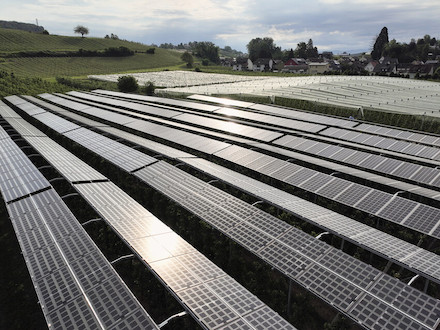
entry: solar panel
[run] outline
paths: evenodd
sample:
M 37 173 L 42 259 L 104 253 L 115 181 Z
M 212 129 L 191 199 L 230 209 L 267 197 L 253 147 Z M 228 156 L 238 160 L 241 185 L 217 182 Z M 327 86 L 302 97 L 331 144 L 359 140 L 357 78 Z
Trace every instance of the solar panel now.
M 412 142 L 403 141 L 399 141 L 391 138 L 384 138 L 379 142 L 371 138 L 375 136 L 370 134 L 364 133 L 356 133 L 343 129 L 337 129 L 331 128 L 322 131 L 318 133 L 326 136 L 331 136 L 335 138 L 343 139 L 347 141 L 355 141 L 359 143 L 384 149 L 429 159 L 435 159 L 436 155 L 438 155 L 440 151 L 438 148 L 434 147 L 421 145 L 422 144 L 417 145 Z
M 61 199 L 54 190 L 50 189 L 27 198 L 7 204 L 7 208 L 22 250 L 44 314 L 49 326 L 57 326 L 61 328 L 73 327 L 78 328 L 85 327 L 102 328 L 103 323 L 109 327 L 120 321 L 127 314 L 138 312 L 137 319 L 143 323 L 147 329 L 158 328 L 125 285 Z M 117 288 L 118 296 L 115 296 L 111 290 L 112 286 Z M 110 311 L 113 315 L 112 319 L 105 320 Z M 97 300 L 105 300 L 105 306 L 99 304 Z M 121 304 L 129 305 L 129 308 L 123 309 Z
M 241 135 L 250 138 L 262 140 L 267 142 L 279 137 L 283 134 L 263 129 L 236 123 L 217 119 L 204 117 L 191 114 L 181 114 L 173 118 L 187 123 L 208 127 L 212 129 L 226 132 L 232 134 Z
M 173 117 L 182 113 L 178 111 L 152 106 L 119 100 L 117 100 L 106 97 L 89 94 L 78 92 L 69 92 L 67 94 L 75 97 L 111 105 L 123 106 L 123 107 L 139 111 L 146 114 L 154 115 L 169 118 Z
M 102 175 L 94 169 L 83 162 L 78 158 L 56 143 L 48 137 L 27 137 L 26 139 L 28 143 L 38 151 L 49 163 L 53 164 L 64 177 L 71 182 L 79 181 L 83 181 L 106 180 L 106 177 Z
M 7 117 L 9 118 L 5 118 L 9 125 L 10 125 L 21 135 L 25 137 L 28 136 L 44 136 L 45 134 L 36 128 L 20 117 L 21 118 L 11 118 Z
M 0 146 L 0 174 L 2 175 L 0 179 L 0 187 L 2 191 L 3 199 L 8 202 L 46 188 L 50 186 L 49 182 L 41 174 L 30 161 L 16 144 L 9 139 L 2 139 Z
M 21 116 L 20 116 L 8 106 L 0 100 L 0 116 L 4 118 L 21 118 Z
M 231 322 L 244 317 L 249 311 L 263 308 L 264 304 L 257 298 L 248 292 L 212 263 L 175 233 L 168 229 L 165 233 L 150 233 L 146 236 L 133 239 L 129 239 L 124 232 L 118 232 L 130 245 L 136 252 L 175 293 L 178 297 L 202 323 L 210 327 L 225 326 Z M 88 202 L 115 228 L 121 228 L 121 222 L 130 223 L 135 223 L 140 219 L 137 215 L 128 216 L 133 208 L 142 213 L 144 221 L 151 222 L 150 228 L 161 222 L 138 204 L 111 182 L 74 185 L 75 187 Z M 228 298 L 222 297 L 226 285 L 231 292 L 241 292 L 241 299 L 254 302 L 247 308 L 242 304 L 232 304 Z M 223 278 L 226 282 L 211 282 L 213 278 Z M 274 314 L 274 318 L 280 323 L 280 315 Z M 294 327 L 285 323 L 288 328 Z

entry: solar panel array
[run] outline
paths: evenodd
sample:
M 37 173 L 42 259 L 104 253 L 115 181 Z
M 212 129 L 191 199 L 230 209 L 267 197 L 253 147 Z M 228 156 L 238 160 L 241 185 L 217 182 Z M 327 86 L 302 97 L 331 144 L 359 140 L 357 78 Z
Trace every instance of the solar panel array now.
M 34 183 L 30 182 L 28 173 L 20 173 L 23 164 L 27 158 L 14 142 L 6 136 L 0 140 L 1 160 L 7 160 L 8 164 L 1 167 L 0 176 L 2 182 L 12 173 L 19 173 L 18 180 L 11 184 L 12 189 L 1 185 L 0 189 L 5 201 L 7 210 L 17 237 L 40 303 L 49 328 L 60 329 L 74 328 L 113 329 L 130 328 L 159 329 L 117 274 L 58 195 L 49 184 L 45 185 L 46 190 L 36 192 Z M 41 175 L 31 162 L 24 165 L 34 176 Z M 19 193 L 13 196 L 20 198 L 13 200 L 9 198 L 11 189 Z M 0 127 L 0 133 L 5 131 Z M 32 196 L 27 194 L 33 192 Z
M 406 161 L 399 161 L 385 156 L 367 153 L 363 151 L 358 151 L 340 146 L 299 137 L 285 135 L 272 143 L 282 145 L 297 150 L 351 165 L 357 166 L 367 170 L 373 170 L 377 172 L 420 183 L 437 186 L 440 184 L 440 172 L 438 169 L 420 165 L 413 164 Z M 223 122 L 217 125 L 213 124 L 209 125 L 214 119 L 199 118 L 192 117 L 187 120 L 188 123 L 199 123 L 227 131 L 232 130 L 229 126 Z M 416 187 L 418 193 L 430 198 L 440 198 L 440 193 L 433 193 Z M 240 110 L 222 108 L 214 113 L 220 112 L 224 114 Z M 409 190 L 413 191 L 415 187 L 398 184 L 400 190 Z M 252 113 L 247 112 L 241 117 L 250 119 L 253 117 Z M 308 114 L 308 116 L 302 119 L 307 119 L 309 115 L 321 117 L 321 121 L 328 119 L 323 116 Z M 352 170 L 348 170 L 349 174 L 354 174 L 361 175 L 361 173 Z M 241 132 L 242 135 L 256 138 L 247 132 Z M 124 95 L 123 93 L 111 92 L 111 95 L 116 95 L 120 96 Z M 264 118 L 258 118 L 262 122 L 271 122 Z M 264 135 L 256 135 L 260 140 L 264 139 Z M 381 177 L 380 182 L 382 185 L 386 179 Z M 331 163 L 327 163 L 326 166 L 335 167 Z M 130 96 L 130 98 L 142 99 L 140 97 Z M 132 128 L 140 126 L 133 123 Z M 330 117 L 328 120 L 338 120 Z M 280 122 L 281 126 L 290 126 L 283 124 Z M 245 143 L 250 141 L 236 141 Z M 175 119 L 181 118 L 181 116 L 176 116 Z M 268 108 L 271 106 L 260 105 Z M 179 101 L 184 105 L 185 101 Z M 236 124 L 230 123 L 232 127 Z M 347 170 L 340 168 L 340 171 Z M 322 128 L 326 126 L 318 125 Z M 186 114 L 183 116 L 192 116 Z M 366 158 L 369 158 L 368 163 Z
M 361 315 L 356 314 L 356 306 L 362 306 L 366 300 L 373 300 L 379 298 L 368 289 L 374 286 L 379 292 L 386 289 L 385 283 L 398 281 L 326 244 L 267 214 L 254 207 L 215 188 L 164 162 L 160 161 L 133 174 L 186 208 L 214 227 L 218 229 L 289 277 L 362 324 L 370 325 L 382 321 L 385 328 L 391 328 L 394 322 L 401 326 L 408 323 L 413 327 L 419 327 L 415 319 L 421 320 L 421 315 L 435 311 L 432 315 L 436 320 L 427 327 L 435 326 L 440 310 L 440 303 L 435 299 L 430 298 L 432 303 L 426 308 L 419 306 L 425 311 L 409 312 L 413 319 L 404 315 L 389 318 L 388 313 Z M 401 295 L 403 301 L 410 298 L 402 289 L 390 295 Z M 391 304 L 384 309 L 390 311 L 396 307 Z M 412 294 L 420 294 L 417 290 L 411 288 Z M 407 304 L 412 304 L 413 300 L 408 300 Z
M 216 156 L 258 172 L 294 186 L 360 210 L 387 220 L 435 237 L 440 239 L 440 209 L 436 208 L 352 182 L 297 165 L 262 153 L 237 146 L 230 146 L 215 154 Z
M 354 183 L 325 174 L 280 160 L 270 156 L 266 156 L 259 152 L 236 146 L 232 146 L 218 141 L 206 138 L 200 139 L 194 134 L 172 129 L 175 134 L 171 137 L 163 126 L 138 120 L 125 126 L 134 128 L 158 137 L 166 136 L 166 139 L 174 141 L 200 151 L 209 153 L 258 171 L 262 174 L 271 176 L 277 179 L 338 202 L 358 209 L 404 226 L 438 238 L 440 234 L 440 210 L 435 208 L 377 190 Z M 273 166 L 263 170 L 259 169 L 258 165 L 263 166 L 276 160 Z M 231 155 L 235 153 L 238 156 L 242 157 L 239 162 Z M 421 211 L 426 216 L 422 219 L 417 218 Z M 214 143 L 214 149 L 205 150 Z M 278 170 L 267 171 L 273 167 Z M 185 134 L 189 139 L 182 138 Z M 207 139 L 210 143 L 206 144 Z
M 416 164 L 383 156 L 347 148 L 340 146 L 295 136 L 286 135 L 277 140 L 273 141 L 274 144 L 283 146 L 294 150 L 303 152 L 351 165 L 357 166 L 366 169 L 389 175 L 440 188 L 440 169 L 430 167 Z
M 367 324 L 377 318 L 379 315 L 358 315 L 355 307 L 364 304 L 364 299 L 372 300 L 379 298 L 375 297 L 364 298 L 369 295 L 367 287 L 377 287 L 375 281 L 385 276 L 378 271 L 332 248 L 285 224 L 257 209 L 183 172 L 164 162 L 160 161 L 138 170 L 134 174 L 196 214 L 209 223 L 218 228 L 247 248 L 297 281 L 328 301 L 332 302 L 335 306 L 360 322 Z M 411 310 L 409 317 L 404 315 L 385 321 L 384 327 L 391 327 L 392 322 L 404 322 L 415 327 L 421 326 L 416 320 L 426 319 L 422 315 L 428 311 L 424 310 L 420 314 Z M 426 307 L 432 312 L 437 313 L 435 299 L 431 299 L 432 304 Z M 339 285 L 330 289 L 327 285 L 329 281 Z M 298 265 L 290 264 L 292 254 Z M 318 284 L 324 279 L 327 284 L 324 288 Z M 315 259 L 325 260 L 329 263 L 322 264 Z M 346 301 L 346 293 L 352 294 L 350 299 Z M 395 307 L 385 304 L 385 310 Z M 338 261 L 343 257 L 337 253 L 344 255 L 344 263 Z M 332 269 L 336 264 L 343 268 Z M 437 320 L 427 326 L 435 326 Z M 412 289 L 414 294 L 419 291 Z M 387 278 L 383 283 L 389 283 Z M 339 295 L 344 293 L 344 299 Z M 369 274 L 365 279 L 365 272 Z M 345 268 L 349 265 L 349 270 Z
M 260 104 L 231 100 L 227 100 L 227 102 L 234 106 L 255 110 L 274 115 L 281 116 L 287 118 L 299 119 L 316 123 L 327 123 L 325 125 L 349 128 L 358 131 L 377 134 L 378 135 L 416 142 L 428 145 L 437 146 L 440 144 L 440 138 L 429 134 L 398 129 L 393 127 L 381 126 L 376 124 L 364 123 L 359 123 L 358 121 L 342 119 L 324 115 L 316 114 L 290 108 L 285 108 L 278 106 Z M 188 99 L 197 100 L 217 104 L 224 104 L 225 100 L 226 99 L 209 96 L 196 94 L 188 96 Z M 96 90 L 96 92 L 109 95 L 107 91 Z M 122 98 L 125 94 L 112 92 L 112 95 L 119 94 Z
M 205 328 L 234 328 L 238 323 L 242 328 L 255 329 L 267 324 L 269 329 L 295 329 L 276 313 L 191 246 L 164 224 L 105 177 L 92 171 L 89 166 L 59 146 L 53 149 L 55 142 L 48 143 L 48 137 L 26 137 L 27 141 L 44 155 L 48 162 L 69 179 L 75 188 L 132 249 L 138 254 L 159 277 Z M 103 153 L 106 157 L 128 172 L 134 166 L 126 164 L 127 156 L 122 144 L 106 138 L 116 144 L 111 145 L 115 148 L 113 154 Z M 93 132 L 83 128 L 79 128 L 74 131 L 87 138 L 87 132 Z M 44 123 L 56 129 L 59 125 L 55 119 Z M 69 178 L 73 173 L 84 176 L 75 182 Z M 72 130 L 63 134 L 69 138 L 72 134 Z M 65 162 L 60 162 L 59 156 L 67 158 Z M 136 324 L 131 323 L 137 328 L 144 328 Z M 16 102 L 19 108 L 24 104 Z M 265 319 L 263 323 L 258 322 L 261 318 Z M 136 164 L 136 158 L 130 161 Z
M 436 147 L 428 146 L 421 144 L 384 137 L 381 137 L 373 134 L 356 132 L 344 129 L 334 128 L 329 128 L 319 133 L 333 138 L 335 138 L 367 145 L 382 149 L 394 151 L 405 154 L 440 161 L 440 148 Z
M 242 190 L 285 210 L 338 235 L 372 251 L 405 267 L 430 278 L 437 282 L 440 278 L 439 269 L 439 256 L 380 231 L 341 215 L 275 188 L 210 162 L 181 151 L 115 128 L 101 128 L 104 131 L 142 146 L 152 151 L 180 161 L 232 185 L 237 188 Z
M 320 258 L 322 252 L 303 251 L 303 248 L 295 245 L 298 240 L 297 236 L 293 243 L 289 240 L 281 242 L 284 244 L 293 244 L 293 250 L 298 257 L 299 264 L 308 265 L 307 261 L 311 258 L 313 264 L 316 268 L 311 266 L 308 268 L 307 266 L 298 268 L 294 271 L 291 265 L 284 269 L 291 273 L 290 278 L 297 276 L 299 277 L 294 279 L 310 289 L 321 297 L 325 296 L 327 301 L 336 301 L 337 308 L 348 313 L 348 315 L 367 327 L 382 326 L 391 328 L 394 323 L 399 324 L 399 322 L 415 322 L 414 327 L 419 326 L 427 320 L 421 314 L 427 313 L 423 310 L 419 316 L 418 312 L 412 311 L 408 314 L 404 311 L 404 315 L 396 318 L 389 318 L 388 312 L 394 313 L 395 306 L 387 305 L 387 300 L 385 296 L 381 296 L 380 292 L 385 290 L 385 287 L 391 285 L 386 278 L 381 285 L 385 285 L 384 287 L 369 283 L 368 288 L 373 287 L 377 287 L 377 291 L 370 297 L 363 299 L 366 296 L 362 293 L 364 286 L 357 283 L 358 279 L 352 279 L 349 273 L 345 273 L 339 268 L 337 268 L 336 275 L 328 272 L 334 263 L 337 263 L 335 259 L 331 259 L 332 261 L 331 265 L 323 265 L 317 262 L 314 258 L 316 257 L 320 260 L 324 260 L 327 256 Z M 251 223 L 249 227 L 239 220 L 247 219 L 248 215 L 252 217 L 252 213 L 245 213 L 250 211 L 243 205 L 238 206 L 234 205 L 235 200 L 221 199 L 221 191 L 210 191 L 211 186 L 206 187 L 202 187 L 195 181 L 185 176 L 187 174 L 177 169 L 169 169 L 166 163 L 161 161 L 152 163 L 146 167 L 136 171 L 134 175 L 148 175 L 142 179 L 146 180 L 155 181 L 158 186 L 156 188 L 176 201 L 186 207 L 182 202 L 188 202 L 190 206 L 194 208 L 194 213 L 201 212 L 205 215 L 212 218 L 213 225 L 221 229 L 220 227 L 224 221 L 225 215 L 231 218 L 233 226 L 223 228 L 224 232 L 230 231 L 228 235 L 239 241 L 254 253 L 260 253 L 264 250 L 266 246 L 275 246 L 272 240 L 276 240 L 285 235 L 275 230 L 283 230 L 269 225 L 267 232 L 263 231 L 259 236 L 261 239 L 255 240 L 255 231 L 259 229 L 261 225 L 259 222 Z M 236 146 L 228 146 L 223 150 L 214 153 L 217 155 L 223 155 L 225 159 L 235 162 L 239 164 L 253 169 L 252 166 L 256 168 L 265 167 L 276 167 L 280 165 L 275 162 L 275 158 L 269 162 L 265 155 L 260 153 L 254 154 L 248 154 L 243 152 L 242 157 L 237 156 L 243 150 L 236 150 L 229 154 L 233 148 L 240 148 Z M 339 278 L 337 276 L 341 276 L 349 284 L 354 284 L 354 289 L 360 289 L 362 294 L 358 296 L 359 302 L 354 298 L 347 304 L 342 302 L 343 299 L 334 292 L 322 291 L 322 288 L 316 283 L 321 279 L 326 278 L 328 284 L 335 275 L 334 281 L 339 282 Z M 323 174 L 310 172 L 312 170 L 301 168 L 296 168 L 294 174 L 298 177 L 294 180 L 297 180 L 296 184 L 302 186 L 309 186 L 311 190 L 316 188 L 319 190 L 324 188 L 330 184 L 333 180 L 326 182 L 322 186 Z M 376 301 L 381 304 L 385 303 L 380 311 L 376 309 L 373 314 L 377 313 L 381 313 L 386 309 L 385 316 L 390 320 L 383 321 L 379 316 L 379 321 L 375 318 L 379 315 L 366 315 L 362 307 L 365 301 Z M 403 208 L 407 205 L 399 199 L 401 197 L 394 197 L 382 206 L 378 208 L 376 212 L 380 212 L 390 204 L 396 204 L 395 208 Z M 206 208 L 209 203 L 204 202 L 200 203 L 200 200 L 209 199 L 210 195 L 216 196 L 217 204 L 212 215 L 210 209 Z M 428 317 L 435 319 L 434 315 L 439 312 L 433 300 L 431 306 L 425 306 L 435 313 Z M 281 254 L 273 260 L 281 260 L 283 253 L 275 250 L 270 252 L 269 256 L 273 257 L 277 253 Z M 424 326 L 435 327 L 438 320 L 432 322 L 434 323 L 425 323 Z M 300 277 L 303 272 L 307 272 L 307 280 Z M 419 204 L 411 210 L 414 213 L 418 212 Z M 351 184 L 341 191 L 341 194 L 351 187 Z M 220 208 L 218 205 L 219 195 L 222 202 Z M 164 149 L 171 154 L 176 154 L 168 149 Z M 198 205 L 192 205 L 191 203 L 196 204 L 192 201 L 199 201 Z M 410 213 L 404 220 L 410 220 Z M 411 299 L 418 295 L 418 293 L 410 293 L 415 295 Z M 149 171 L 154 171 L 151 177 Z M 203 194 L 197 192 L 200 188 Z M 380 200 L 383 196 L 376 196 Z M 376 205 L 370 205 L 371 208 L 376 207 Z M 226 212 L 222 217 L 221 212 Z M 227 152 L 228 156 L 222 154 Z M 190 196 L 197 196 L 197 198 L 193 198 Z M 304 238 L 300 236 L 299 241 Z M 402 257 L 403 260 L 410 259 Z M 383 238 L 380 235 L 377 239 Z M 311 252 L 311 256 L 306 254 Z M 281 268 L 287 266 L 277 266 Z M 271 223 L 268 219 L 265 221 Z M 368 292 L 367 296 L 372 293 Z M 233 218 L 230 214 L 234 214 Z M 316 274 L 316 278 L 312 277 Z M 287 163 L 293 166 L 294 164 Z M 279 174 L 282 178 L 282 173 Z M 369 195 L 373 192 L 368 192 Z M 290 232 L 290 229 L 285 233 Z M 299 235 L 304 235 L 304 232 Z M 305 260 L 302 259 L 305 255 Z M 399 285 L 394 286 L 399 288 Z M 184 194 L 191 194 L 186 196 Z M 427 210 L 422 211 L 426 213 Z M 189 193 L 186 189 L 190 190 Z M 315 246 L 313 244 L 309 246 Z M 385 322 L 383 324 L 379 322 Z M 248 167 L 251 163 L 252 165 Z M 327 251 L 326 249 L 323 253 Z M 338 257 L 339 259 L 343 257 Z M 364 267 L 365 265 L 359 267 Z

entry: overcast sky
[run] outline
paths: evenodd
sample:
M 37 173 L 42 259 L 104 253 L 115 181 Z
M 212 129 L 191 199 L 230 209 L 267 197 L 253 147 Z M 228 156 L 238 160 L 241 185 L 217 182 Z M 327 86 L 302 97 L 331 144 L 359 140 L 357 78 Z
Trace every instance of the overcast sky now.
M 349 52 L 370 51 L 375 38 L 383 26 L 388 27 L 389 37 L 401 42 L 409 42 L 411 38 L 420 38 L 427 34 L 438 39 L 440 35 L 440 0 L 251 0 L 129 0 L 125 1 L 117 0 L 0 0 L 0 20 L 12 20 L 30 23 L 35 23 L 37 19 L 51 34 L 74 35 L 73 28 L 79 24 L 87 26 L 91 36 L 102 37 L 111 33 L 117 34 L 120 38 L 149 44 L 174 43 L 197 41 L 210 41 L 221 47 L 228 45 L 235 49 L 246 52 L 246 45 L 253 37 L 272 37 L 277 45 L 285 49 L 296 48 L 297 43 L 312 38 L 319 51 Z

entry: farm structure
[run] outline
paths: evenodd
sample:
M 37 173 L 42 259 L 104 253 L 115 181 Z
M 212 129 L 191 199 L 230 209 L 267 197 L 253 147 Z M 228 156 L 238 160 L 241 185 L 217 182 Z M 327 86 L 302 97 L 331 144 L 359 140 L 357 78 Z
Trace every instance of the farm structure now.
M 10 96 L 0 105 L 2 160 L 2 195 L 19 241 L 47 321 L 59 325 L 85 321 L 106 328 L 138 323 L 155 329 L 159 324 L 137 300 L 80 226 L 51 183 L 31 161 L 33 153 L 41 155 L 121 240 L 194 320 L 202 328 L 292 329 L 298 325 L 287 322 L 293 308 L 292 287 L 298 287 L 331 310 L 351 320 L 353 326 L 369 329 L 397 328 L 436 329 L 440 323 L 440 258 L 438 254 L 440 234 L 440 136 L 279 107 L 191 94 L 189 101 L 96 90 L 90 93 L 42 94 L 38 97 Z M 183 238 L 184 228 L 172 229 L 94 167 L 72 154 L 74 150 L 82 150 L 111 165 L 121 174 L 156 192 L 239 248 L 286 280 L 288 301 L 286 309 L 271 308 L 247 288 L 247 281 L 239 283 Z M 82 235 L 82 246 L 68 245 L 72 231 Z M 124 295 L 108 291 L 110 279 L 126 290 Z M 16 145 L 21 138 L 31 150 L 27 155 Z M 53 286 L 68 288 L 69 294 L 61 295 Z M 15 167 L 16 158 L 27 167 L 22 171 Z M 61 224 L 51 225 L 54 213 Z M 57 232 L 68 224 L 77 227 Z M 69 150 L 58 145 L 64 140 Z M 109 269 L 101 277 L 100 269 Z

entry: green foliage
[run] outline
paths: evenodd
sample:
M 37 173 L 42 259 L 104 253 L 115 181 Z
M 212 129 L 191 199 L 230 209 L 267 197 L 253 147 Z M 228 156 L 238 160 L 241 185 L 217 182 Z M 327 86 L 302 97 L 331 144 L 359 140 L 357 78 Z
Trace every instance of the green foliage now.
M 117 83 L 119 91 L 124 92 L 133 92 L 137 90 L 139 86 L 136 80 L 133 76 L 122 76 L 118 78 L 118 83 Z
M 383 27 L 381 31 L 374 44 L 373 49 L 371 53 L 373 60 L 377 60 L 381 58 L 383 50 L 388 43 L 389 42 L 388 35 L 388 31 L 387 27 Z
M 214 63 L 218 63 L 220 62 L 219 53 L 219 47 L 214 44 L 215 43 L 209 42 L 196 42 L 194 46 L 194 52 L 196 56 L 201 58 L 205 58 L 209 60 Z
M 203 59 L 202 61 L 202 65 L 207 66 L 209 65 L 209 60 L 207 59 Z
M 192 67 L 192 66 L 194 62 L 193 56 L 187 51 L 185 51 L 181 56 L 182 61 L 186 62 L 188 67 Z
M 142 92 L 147 95 L 154 95 L 154 91 L 156 87 L 155 86 L 152 81 L 147 81 L 142 89 Z
M 153 47 L 154 48 L 150 48 L 145 52 L 148 54 L 155 54 L 155 48 Z
M 107 90 L 118 91 L 117 84 L 118 83 L 90 79 L 82 78 L 78 78 L 60 77 L 56 77 L 56 81 L 60 84 L 70 87 L 72 89 L 84 90 L 89 91 L 97 89 L 103 89 Z
M 65 36 L 36 34 L 18 30 L 4 29 L 0 28 L 0 55 L 5 54 L 19 52 L 29 52 L 33 51 L 38 52 L 65 52 L 70 51 L 75 52 L 81 49 L 90 51 L 92 50 L 103 51 L 107 48 L 124 46 L 135 51 L 142 52 L 146 52 L 150 47 L 150 46 L 139 43 L 116 39 L 107 38 L 81 38 Z
M 181 63 L 180 57 L 178 53 L 161 49 L 158 49 L 157 53 L 153 55 L 142 53 L 136 53 L 135 55 L 126 57 L 59 57 L 49 58 L 43 57 L 21 58 L 11 58 L 0 64 L 0 68 L 6 71 L 15 73 L 22 76 L 49 78 L 59 76 L 83 76 L 95 74 L 105 74 L 122 73 L 130 71 L 145 71 L 151 69 L 175 66 Z
M 0 71 L 0 98 L 6 97 L 6 96 L 19 94 L 32 95 L 34 96 L 45 92 L 52 93 L 56 92 L 63 93 L 72 90 L 72 88 L 58 83 L 50 82 L 44 80 L 40 78 L 36 78 L 18 77 L 14 74 L 3 71 Z
M 281 55 L 281 48 L 276 46 L 273 39 L 268 37 L 262 38 L 255 38 L 250 41 L 247 45 L 248 52 L 250 60 L 254 61 L 259 58 L 276 58 L 279 52 Z
M 80 25 L 79 25 L 74 28 L 74 33 L 81 34 L 81 35 L 83 38 L 86 33 L 86 35 L 89 34 L 89 31 L 87 27 Z

